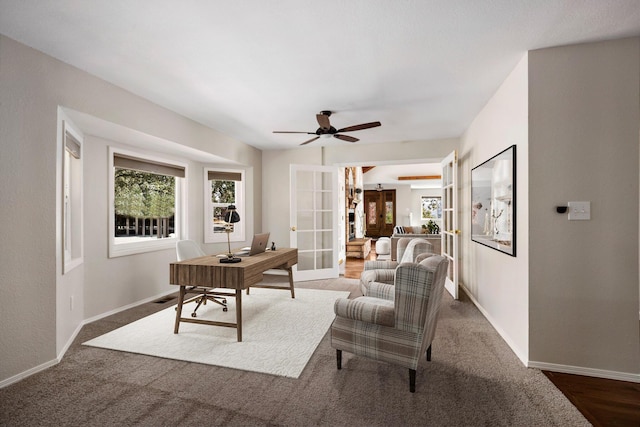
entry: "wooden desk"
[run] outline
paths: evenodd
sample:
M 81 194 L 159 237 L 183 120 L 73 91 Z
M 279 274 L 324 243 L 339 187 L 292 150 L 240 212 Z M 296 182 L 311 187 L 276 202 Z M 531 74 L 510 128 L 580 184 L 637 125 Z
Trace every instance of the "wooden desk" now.
M 170 284 L 180 286 L 180 292 L 175 322 L 174 333 L 178 333 L 180 322 L 185 322 L 237 328 L 237 340 L 242 342 L 242 312 L 241 308 L 242 290 L 246 289 L 248 294 L 250 286 L 290 290 L 292 298 L 295 298 L 292 271 L 292 266 L 297 263 L 297 248 L 281 248 L 275 251 L 269 251 L 249 257 L 243 257 L 241 262 L 232 264 L 219 263 L 220 258 L 213 256 L 207 256 L 176 262 L 170 264 Z M 185 318 L 181 316 L 184 299 L 187 293 L 199 293 L 212 288 L 223 288 L 234 289 L 236 293 L 227 293 L 222 295 L 236 297 L 236 323 L 211 321 L 192 318 Z M 263 285 L 255 285 L 263 280 L 263 273 L 270 269 L 284 269 L 288 271 L 289 281 L 289 288 Z

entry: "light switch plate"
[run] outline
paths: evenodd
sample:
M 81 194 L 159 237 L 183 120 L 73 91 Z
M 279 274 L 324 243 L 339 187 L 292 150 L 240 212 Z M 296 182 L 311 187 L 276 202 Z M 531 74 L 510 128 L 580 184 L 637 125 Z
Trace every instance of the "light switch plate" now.
M 590 220 L 590 201 L 583 202 L 568 202 L 569 211 L 568 220 Z

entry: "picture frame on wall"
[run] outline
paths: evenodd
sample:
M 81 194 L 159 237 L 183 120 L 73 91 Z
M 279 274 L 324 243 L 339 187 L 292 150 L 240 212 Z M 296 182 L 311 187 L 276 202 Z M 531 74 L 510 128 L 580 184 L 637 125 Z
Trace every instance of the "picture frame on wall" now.
M 473 168 L 471 172 L 471 240 L 514 257 L 516 256 L 516 146 L 513 145 Z

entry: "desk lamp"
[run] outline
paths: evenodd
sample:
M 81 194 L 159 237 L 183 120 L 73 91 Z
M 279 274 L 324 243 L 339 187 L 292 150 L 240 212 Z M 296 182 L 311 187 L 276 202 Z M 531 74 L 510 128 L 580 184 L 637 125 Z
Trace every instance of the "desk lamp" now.
M 221 258 L 219 263 L 237 263 L 241 261 L 241 258 L 237 257 L 234 257 L 234 255 L 231 251 L 230 242 L 230 234 L 232 230 L 233 224 L 239 222 L 240 220 L 239 214 L 237 213 L 235 205 L 228 205 L 224 218 L 225 224 L 225 230 L 227 234 L 228 246 L 228 251 L 227 258 Z

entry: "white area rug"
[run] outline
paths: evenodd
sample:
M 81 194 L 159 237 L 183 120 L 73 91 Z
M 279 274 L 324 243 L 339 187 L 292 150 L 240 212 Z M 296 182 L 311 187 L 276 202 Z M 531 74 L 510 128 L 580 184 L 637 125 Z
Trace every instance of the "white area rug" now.
M 306 289 L 296 289 L 294 300 L 288 290 L 251 288 L 250 295 L 242 295 L 243 341 L 237 343 L 237 330 L 233 328 L 185 323 L 181 323 L 178 335 L 173 333 L 176 312 L 175 305 L 84 343 L 85 345 L 148 355 L 233 368 L 294 378 L 298 378 L 334 319 L 333 304 L 338 297 L 348 298 L 349 292 Z M 228 312 L 223 312 L 219 305 L 210 303 L 198 309 L 198 318 L 230 322 L 236 322 L 235 298 L 228 298 Z M 182 317 L 190 316 L 195 303 L 183 306 Z

